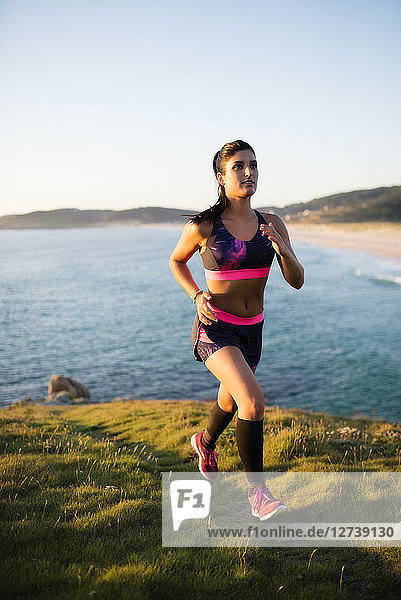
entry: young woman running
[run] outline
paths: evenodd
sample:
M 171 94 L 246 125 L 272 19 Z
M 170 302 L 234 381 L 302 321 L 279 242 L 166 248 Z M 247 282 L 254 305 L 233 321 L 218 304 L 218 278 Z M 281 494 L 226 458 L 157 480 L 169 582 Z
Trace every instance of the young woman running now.
M 212 409 L 207 428 L 192 436 L 191 443 L 199 458 L 199 470 L 206 479 L 212 479 L 217 471 L 218 453 L 214 450 L 217 439 L 231 421 L 237 409 L 236 438 L 239 453 L 248 481 L 248 495 L 253 515 L 264 521 L 285 505 L 274 498 L 266 486 L 263 473 L 263 450 L 264 394 L 254 374 L 261 355 L 264 317 L 263 303 L 264 291 L 272 262 L 276 256 L 284 278 L 293 288 L 300 289 L 304 281 L 304 269 L 298 261 L 292 248 L 286 227 L 280 217 L 273 214 L 259 212 L 251 208 L 250 200 L 257 188 L 258 172 L 255 154 L 251 146 L 241 139 L 226 144 L 214 155 L 213 168 L 219 187 L 219 196 L 216 204 L 191 218 L 184 228 L 181 236 L 170 257 L 169 265 L 175 278 L 196 304 L 196 311 L 192 332 L 193 353 L 196 360 L 201 361 L 220 382 L 217 400 Z M 207 291 L 201 290 L 195 282 L 186 263 L 198 249 L 204 264 Z

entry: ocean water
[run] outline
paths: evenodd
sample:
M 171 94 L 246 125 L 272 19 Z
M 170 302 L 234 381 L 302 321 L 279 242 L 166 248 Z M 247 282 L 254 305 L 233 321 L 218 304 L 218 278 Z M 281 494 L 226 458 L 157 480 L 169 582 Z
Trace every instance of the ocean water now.
M 29 397 L 36 399 L 45 397 L 51 373 L 60 373 L 78 380 L 88 387 L 94 400 L 105 401 L 118 397 L 147 398 L 216 399 L 218 380 L 193 356 L 190 337 L 195 308 L 190 299 L 174 279 L 168 265 L 169 256 L 181 233 L 179 229 L 166 227 L 0 231 L 0 404 L 5 405 Z M 278 264 L 274 261 L 265 293 L 265 315 L 263 351 L 256 375 L 269 402 L 284 407 L 308 408 L 335 414 L 351 415 L 357 412 L 401 422 L 401 366 L 400 361 L 401 261 L 375 257 L 363 252 L 318 247 L 293 241 L 294 248 L 305 269 L 305 286 L 296 291 L 283 280 Z M 205 283 L 200 255 L 196 253 L 188 263 L 195 280 L 204 289 Z

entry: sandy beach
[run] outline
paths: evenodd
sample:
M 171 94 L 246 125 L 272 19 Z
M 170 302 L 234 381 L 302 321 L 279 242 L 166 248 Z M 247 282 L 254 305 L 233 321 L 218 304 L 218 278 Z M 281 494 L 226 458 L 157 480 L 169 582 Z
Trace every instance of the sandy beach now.
M 401 258 L 401 223 L 387 222 L 352 223 L 315 224 L 297 223 L 285 223 L 293 242 L 299 241 L 319 246 L 327 246 L 369 252 L 376 255 L 394 258 Z M 162 227 L 172 227 L 183 230 L 183 224 L 157 224 Z M 156 224 L 148 224 L 141 227 L 156 227 Z
M 327 246 L 369 252 L 376 255 L 394 258 L 401 258 L 401 223 L 386 222 L 321 224 L 291 223 L 285 222 L 292 241 L 299 241 L 319 246 Z M 124 226 L 138 228 L 174 228 L 178 230 L 183 230 L 184 224 L 168 223 L 151 223 L 147 224 L 137 223 L 122 224 L 118 223 L 113 226 L 119 227 Z
M 340 248 L 369 252 L 381 256 L 393 258 L 401 258 L 401 223 L 381 222 L 372 222 L 370 223 L 346 223 L 324 224 L 292 224 L 286 223 L 291 238 L 294 242 L 299 241 L 319 246 L 329 246 Z

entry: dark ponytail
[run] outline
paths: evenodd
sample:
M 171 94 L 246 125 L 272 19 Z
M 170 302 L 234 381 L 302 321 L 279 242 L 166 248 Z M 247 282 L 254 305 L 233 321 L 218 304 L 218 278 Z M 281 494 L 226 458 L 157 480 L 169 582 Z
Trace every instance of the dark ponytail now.
M 241 140 L 226 143 L 214 156 L 213 161 L 213 171 L 217 180 L 217 172 L 224 173 L 226 164 L 231 157 L 241 150 L 250 150 L 255 154 L 254 150 L 248 143 Z M 219 183 L 218 198 L 217 202 L 207 209 L 194 215 L 181 215 L 191 217 L 188 222 L 199 223 L 206 220 L 212 222 L 216 221 L 226 207 L 227 203 L 227 197 L 225 191 L 224 186 Z

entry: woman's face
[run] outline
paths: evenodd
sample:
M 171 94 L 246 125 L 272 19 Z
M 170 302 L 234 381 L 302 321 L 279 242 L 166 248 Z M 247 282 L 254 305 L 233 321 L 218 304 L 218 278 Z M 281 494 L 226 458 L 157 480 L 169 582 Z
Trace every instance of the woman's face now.
M 248 197 L 253 195 L 256 191 L 258 178 L 258 173 L 256 157 L 250 149 L 240 151 L 233 155 L 226 164 L 224 173 L 217 173 L 217 178 L 220 184 L 224 186 L 225 192 L 228 198 Z

